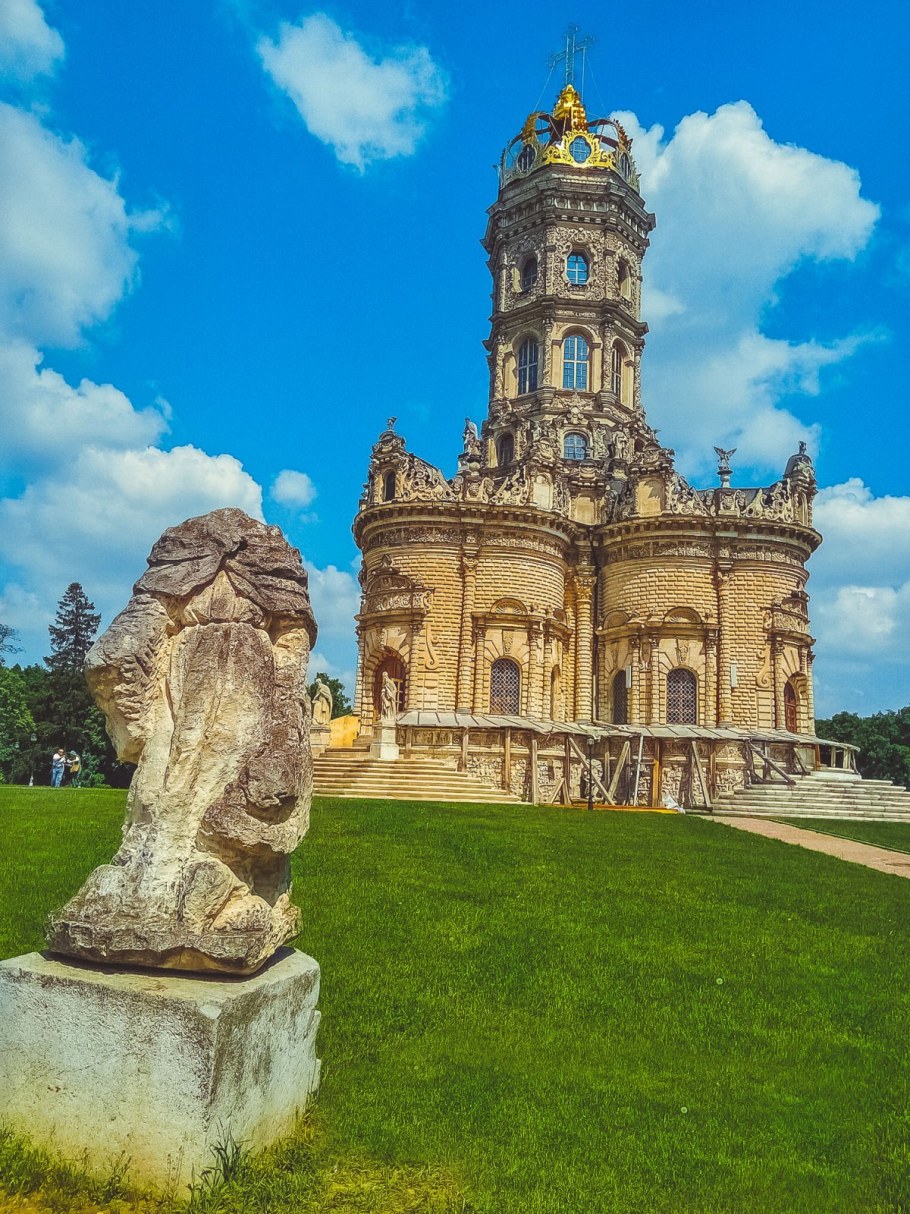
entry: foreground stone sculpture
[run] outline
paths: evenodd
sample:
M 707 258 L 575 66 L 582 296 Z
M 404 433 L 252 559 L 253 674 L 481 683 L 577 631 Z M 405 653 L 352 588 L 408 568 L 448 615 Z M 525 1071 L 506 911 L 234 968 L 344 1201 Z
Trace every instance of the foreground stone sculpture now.
M 138 764 L 130 789 L 123 843 L 111 864 L 99 867 L 49 925 L 50 951 L 90 961 L 241 974 L 254 973 L 299 927 L 299 917 L 289 898 L 289 857 L 307 829 L 311 785 L 305 669 L 315 631 L 301 559 L 276 528 L 264 526 L 235 509 L 226 508 L 167 530 L 151 550 L 148 572 L 135 584 L 132 600 L 88 653 L 86 674 L 121 759 Z
M 280 946 L 298 931 L 298 913 L 289 901 L 289 856 L 307 829 L 311 782 L 305 669 L 315 632 L 300 556 L 279 533 L 235 510 L 221 510 L 171 528 L 155 545 L 131 601 L 89 653 L 86 675 L 121 758 L 136 763 L 122 845 L 110 864 L 99 867 L 48 927 L 52 956 L 34 953 L 0 963 L 0 1118 L 18 1133 L 102 1170 L 124 1157 L 138 1180 L 182 1190 L 213 1163 L 212 1151 L 229 1140 L 260 1148 L 289 1132 L 318 1085 L 319 965 L 309 956 Z

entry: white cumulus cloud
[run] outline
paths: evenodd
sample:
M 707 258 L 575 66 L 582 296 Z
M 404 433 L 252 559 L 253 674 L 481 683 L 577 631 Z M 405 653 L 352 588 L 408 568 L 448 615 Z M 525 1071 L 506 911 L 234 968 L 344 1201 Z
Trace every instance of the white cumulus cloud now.
M 815 668 L 819 715 L 843 709 L 862 712 L 910 704 L 910 652 L 905 641 L 910 632 L 910 497 L 887 495 L 877 497 L 859 477 L 821 490 L 815 502 L 814 521 L 825 540 L 811 561 L 812 623 L 819 644 Z
M 320 669 L 343 682 L 349 695 L 353 698 L 357 657 L 357 652 L 354 617 L 360 607 L 360 589 L 356 576 L 331 564 L 322 569 L 304 559 L 309 581 L 309 595 L 318 626 L 317 650 L 311 656 L 309 668 L 311 678 Z
M 285 469 L 279 472 L 272 485 L 270 495 L 274 501 L 280 504 L 292 507 L 305 508 L 311 504 L 317 495 L 317 491 L 310 476 L 303 472 Z
M 110 384 L 97 384 L 85 378 L 74 388 L 57 371 L 41 366 L 43 356 L 33 347 L 17 341 L 0 342 L 0 411 L 4 419 L 3 445 L 0 449 L 0 468 L 16 468 L 19 472 L 42 469 L 56 469 L 70 461 L 74 453 L 87 446 L 100 445 L 112 449 L 143 447 L 158 440 L 167 428 L 166 417 L 156 408 L 136 409 L 122 392 Z
M 211 456 L 191 446 L 164 451 L 157 448 L 119 451 L 108 447 L 83 447 L 60 474 L 32 481 L 21 496 L 0 501 L 0 556 L 10 566 L 26 570 L 32 584 L 52 593 L 74 580 L 84 581 L 104 601 L 110 594 L 122 594 L 144 567 L 144 557 L 162 530 L 185 519 L 222 506 L 237 506 L 256 517 L 262 517 L 261 490 L 232 455 Z
M 94 325 L 108 318 L 136 277 L 138 255 L 131 242 L 134 234 L 162 224 L 160 212 L 131 213 L 116 180 L 102 176 L 90 165 L 87 149 L 78 139 L 56 133 L 34 113 L 0 103 L 0 410 L 3 420 L 0 462 L 7 496 L 0 498 L 0 620 L 20 630 L 26 660 L 33 660 L 47 651 L 46 625 L 66 584 L 80 580 L 106 618 L 125 604 L 132 581 L 142 572 L 149 547 L 165 527 L 218 507 L 233 505 L 261 518 L 262 491 L 232 455 L 210 455 L 190 445 L 167 450 L 158 446 L 167 431 L 167 405 L 137 409 L 117 387 L 84 379 L 75 387 L 43 360 L 47 346 L 78 345 Z M 0 5 L 0 37 L 35 26 L 33 7 Z
M 116 181 L 101 176 L 87 163 L 87 150 L 78 139 L 59 136 L 43 125 L 35 115 L 0 103 L 0 328 L 6 335 L 22 337 L 37 345 L 75 345 L 86 328 L 106 318 L 133 282 L 138 257 L 129 240 L 136 227 L 146 230 L 161 218 L 155 211 L 131 218 Z
M 32 81 L 35 77 L 52 73 L 64 54 L 64 43 L 59 33 L 48 25 L 41 9 L 35 0 L 3 0 L 0 4 L 0 73 L 19 81 Z
M 654 324 L 643 366 L 646 408 L 671 441 L 677 439 L 683 464 L 700 472 L 713 460 L 712 444 L 738 447 L 740 461 L 761 469 L 776 469 L 802 437 L 815 444 L 818 428 L 779 405 L 785 394 L 817 395 L 823 370 L 850 357 L 866 341 L 880 339 L 881 334 L 848 334 L 835 341 L 771 338 L 761 330 L 764 313 L 775 304 L 778 285 L 805 261 L 853 260 L 869 241 L 880 208 L 861 197 L 859 176 L 852 167 L 771 138 L 748 102 L 721 106 L 714 114 L 694 113 L 683 119 L 669 139 L 661 126 L 643 129 L 634 114 L 620 115 L 634 139 L 644 198 L 659 220 L 645 264 L 644 318 Z
M 424 46 L 396 47 L 378 57 L 368 52 L 354 36 L 344 31 L 325 13 L 313 13 L 294 24 L 283 22 L 274 41 L 264 36 L 257 44 L 257 53 L 268 75 L 292 100 L 310 133 L 332 148 L 339 161 L 363 171 L 370 163 L 413 154 L 424 132 L 431 113 L 447 100 L 447 78 Z

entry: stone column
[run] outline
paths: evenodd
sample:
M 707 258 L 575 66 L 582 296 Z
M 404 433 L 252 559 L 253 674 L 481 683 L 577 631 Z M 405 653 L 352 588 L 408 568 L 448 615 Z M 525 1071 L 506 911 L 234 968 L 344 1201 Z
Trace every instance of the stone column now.
M 628 723 L 634 725 L 641 724 L 640 697 L 641 678 L 640 667 L 641 641 L 640 636 L 636 634 L 629 638 L 629 664 L 631 671 L 631 682 L 627 689 L 627 709 Z
M 472 711 L 476 713 L 481 713 L 489 710 L 489 705 L 483 705 L 483 692 L 484 656 L 486 629 L 485 625 L 479 623 L 476 628 L 474 636 L 474 661 Z
M 549 620 L 544 625 L 543 660 L 542 684 L 544 717 L 549 719 L 553 717 L 553 705 L 551 700 L 552 672 L 555 664 L 554 657 L 554 637 L 550 627 Z
M 704 665 L 705 679 L 703 710 L 703 723 L 709 727 L 717 725 L 717 676 L 716 639 L 714 635 L 707 634 L 704 641 L 704 649 L 705 661 Z
M 542 708 L 541 679 L 542 672 L 541 663 L 541 624 L 539 620 L 531 620 L 528 629 L 528 685 L 527 710 L 529 715 L 538 716 L 544 715 Z
M 371 723 L 372 715 L 371 706 L 364 705 L 365 681 L 364 669 L 365 657 L 364 629 L 362 625 L 358 625 L 356 631 L 358 642 L 358 660 L 354 701 L 354 712 L 359 717 L 361 724 L 361 730 Z
M 718 565 L 716 575 L 718 618 L 717 672 L 718 694 L 718 725 L 723 726 L 732 726 L 733 718 L 730 679 L 728 622 L 729 618 L 729 580 L 733 567 L 728 563 Z
M 772 682 L 774 701 L 774 720 L 773 724 L 775 728 L 786 728 L 786 715 L 784 697 L 784 690 L 785 680 L 782 667 L 782 660 L 784 652 L 784 641 L 778 636 L 773 636 L 771 642 Z
M 650 634 L 645 636 L 643 643 L 641 668 L 643 675 L 642 699 L 641 710 L 644 723 L 651 724 L 658 723 L 662 711 L 661 696 L 661 689 L 658 682 L 658 672 L 659 642 L 656 636 Z
M 593 567 L 586 565 L 579 567 L 575 574 L 576 621 L 576 715 L 578 719 L 588 721 L 593 720 L 593 594 L 596 580 Z
M 812 672 L 812 667 L 815 657 L 814 652 L 810 645 L 803 650 L 806 678 L 806 705 L 807 719 L 805 723 L 807 732 L 814 732 L 815 728 L 814 701 L 814 690 Z
M 472 704 L 474 657 L 473 615 L 475 598 L 476 571 L 478 556 L 476 545 L 466 544 L 462 552 L 462 609 L 460 627 L 456 710 L 470 712 Z

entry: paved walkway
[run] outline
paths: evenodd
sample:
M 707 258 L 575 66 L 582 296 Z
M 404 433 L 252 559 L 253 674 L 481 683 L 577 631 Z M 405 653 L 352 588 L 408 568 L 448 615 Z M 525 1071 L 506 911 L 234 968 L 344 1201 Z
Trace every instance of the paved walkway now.
M 710 816 L 707 820 L 755 834 L 789 843 L 888 873 L 910 879 L 910 855 L 832 835 L 827 835 L 783 823 L 761 818 L 730 818 L 719 816 Z

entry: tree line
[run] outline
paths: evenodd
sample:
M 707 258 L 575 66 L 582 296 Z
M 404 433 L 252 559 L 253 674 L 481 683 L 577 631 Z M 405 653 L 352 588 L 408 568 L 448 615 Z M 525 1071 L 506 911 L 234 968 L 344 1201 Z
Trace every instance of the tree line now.
M 846 712 L 837 713 L 829 719 L 819 719 L 816 723 L 816 735 L 832 741 L 848 743 L 858 747 L 857 764 L 860 772 L 865 778 L 889 779 L 900 785 L 910 786 L 910 706 L 897 710 L 876 713 L 866 717 Z
M 59 601 L 54 621 L 49 627 L 51 653 L 39 664 L 12 664 L 11 659 L 18 652 L 13 628 L 0 622 L 0 783 L 50 784 L 51 755 L 59 746 L 80 756 L 82 767 L 78 781 L 83 786 L 127 787 L 134 767 L 118 760 L 106 732 L 104 716 L 94 704 L 83 674 L 84 660 L 97 635 L 101 617 L 79 583 L 71 583 Z M 333 717 L 352 711 L 342 683 L 322 672 L 317 677 L 328 683 L 334 698 Z M 307 689 L 312 697 L 314 683 Z

